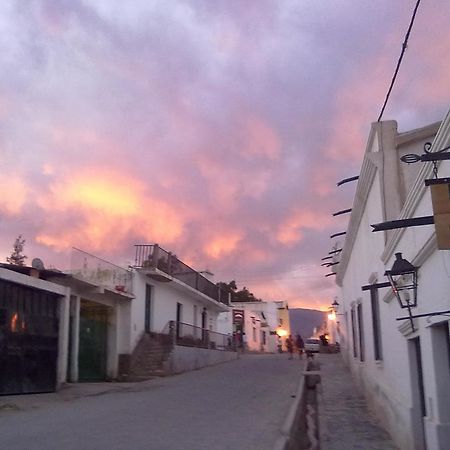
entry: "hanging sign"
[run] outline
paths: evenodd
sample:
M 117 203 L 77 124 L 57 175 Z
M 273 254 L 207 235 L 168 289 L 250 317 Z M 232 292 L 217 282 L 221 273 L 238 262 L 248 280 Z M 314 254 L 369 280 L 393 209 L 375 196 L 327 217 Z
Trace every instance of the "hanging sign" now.
M 425 184 L 430 187 L 432 200 L 434 219 L 437 241 L 438 250 L 450 250 L 450 178 L 439 178 L 437 179 L 433 179 L 425 180 Z

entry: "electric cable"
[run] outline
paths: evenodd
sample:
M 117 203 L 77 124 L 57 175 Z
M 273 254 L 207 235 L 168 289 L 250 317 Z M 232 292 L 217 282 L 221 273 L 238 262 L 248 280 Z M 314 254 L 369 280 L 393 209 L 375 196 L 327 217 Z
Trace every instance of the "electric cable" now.
M 402 47 L 401 53 L 399 58 L 397 62 L 396 68 L 387 93 L 385 99 L 385 100 L 378 118 L 376 122 L 380 122 L 387 104 L 389 98 L 395 82 L 405 52 L 407 47 L 407 45 L 411 30 L 413 26 L 417 11 L 421 0 L 417 0 L 413 13 Z

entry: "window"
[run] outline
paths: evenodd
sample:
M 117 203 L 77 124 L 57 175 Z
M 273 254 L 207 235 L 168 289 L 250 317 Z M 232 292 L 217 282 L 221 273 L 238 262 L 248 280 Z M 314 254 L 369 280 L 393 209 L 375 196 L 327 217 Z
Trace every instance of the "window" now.
M 356 308 L 352 307 L 351 312 L 351 317 L 352 333 L 353 353 L 354 358 L 358 357 L 357 356 L 357 347 L 356 328 L 355 309 Z
M 374 356 L 375 360 L 383 360 L 382 353 L 381 327 L 380 320 L 380 311 L 379 300 L 378 289 L 371 289 L 370 292 L 371 307 L 372 313 L 373 342 L 374 342 Z
M 363 312 L 362 303 L 359 303 L 357 307 L 358 317 L 358 323 L 359 339 L 359 343 L 360 355 L 359 353 L 360 360 L 362 363 L 365 359 L 364 338 L 363 315 L 362 316 Z
M 257 339 L 256 336 L 256 329 L 257 328 L 253 327 L 253 341 L 257 342 L 256 341 Z

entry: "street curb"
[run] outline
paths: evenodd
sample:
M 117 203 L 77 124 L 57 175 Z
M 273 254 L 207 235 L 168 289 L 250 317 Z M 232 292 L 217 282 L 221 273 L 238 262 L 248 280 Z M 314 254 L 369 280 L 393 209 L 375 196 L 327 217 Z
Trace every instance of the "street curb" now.
M 304 373 L 302 374 L 295 395 L 295 399 L 291 406 L 280 430 L 281 435 L 275 443 L 273 450 L 290 450 L 296 448 L 300 448 L 301 429 L 300 418 L 304 415 L 304 411 L 306 406 L 306 397 L 305 393 L 306 385 Z

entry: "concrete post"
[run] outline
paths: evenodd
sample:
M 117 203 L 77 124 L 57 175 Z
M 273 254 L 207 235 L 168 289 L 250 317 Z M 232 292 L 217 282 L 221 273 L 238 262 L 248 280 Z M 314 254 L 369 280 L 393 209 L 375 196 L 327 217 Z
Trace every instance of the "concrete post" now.
M 72 383 L 78 381 L 78 365 L 79 343 L 80 314 L 80 296 L 71 296 L 71 354 L 69 355 L 70 363 L 70 368 L 69 379 Z
M 57 372 L 57 388 L 62 383 L 66 381 L 67 377 L 68 352 L 69 342 L 69 329 L 70 307 L 70 288 L 66 288 L 66 294 L 60 300 L 60 305 L 59 336 Z

